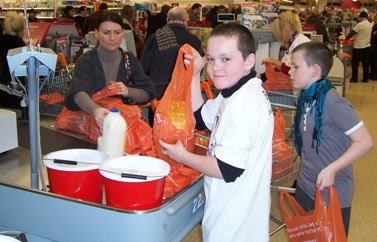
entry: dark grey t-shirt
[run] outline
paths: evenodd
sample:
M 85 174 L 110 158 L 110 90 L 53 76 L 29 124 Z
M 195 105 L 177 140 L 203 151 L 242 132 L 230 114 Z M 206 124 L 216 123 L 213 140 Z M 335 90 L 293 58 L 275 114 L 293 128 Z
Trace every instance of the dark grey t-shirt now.
M 316 188 L 316 183 L 317 177 L 320 171 L 343 155 L 350 146 L 352 142 L 348 136 L 364 124 L 358 117 L 349 101 L 339 95 L 335 89 L 331 89 L 328 93 L 325 100 L 323 114 L 323 136 L 319 148 L 319 153 L 316 152 L 315 143 L 312 149 L 312 137 L 314 126 L 315 109 L 308 111 L 301 120 L 300 128 L 303 139 L 303 150 L 301 159 L 302 161 L 298 184 L 310 197 L 314 199 Z M 335 182 L 335 186 L 339 196 L 341 207 L 350 207 L 352 201 L 354 186 L 352 166 L 348 166 L 336 174 Z M 327 200 L 327 189 L 324 189 L 323 196 Z

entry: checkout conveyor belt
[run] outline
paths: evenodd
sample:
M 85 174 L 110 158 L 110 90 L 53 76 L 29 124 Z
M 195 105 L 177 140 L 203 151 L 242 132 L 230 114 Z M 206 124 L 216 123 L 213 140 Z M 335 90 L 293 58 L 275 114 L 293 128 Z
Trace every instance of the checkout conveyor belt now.
M 180 241 L 202 220 L 204 209 L 204 200 L 203 177 L 195 182 L 170 199 L 166 201 L 159 207 L 151 210 L 139 211 L 122 210 L 112 207 L 86 202 L 23 186 L 0 179 L 0 232 L 15 231 L 26 234 L 27 241 L 67 241 L 71 242 L 78 241 L 166 241 Z M 95 145 L 77 137 L 60 132 L 48 127 L 40 127 L 42 153 L 45 154 L 57 150 L 73 148 L 95 148 Z M 11 151 L 7 154 L 0 154 L 0 163 L 18 149 L 24 153 L 28 152 L 28 123 L 18 122 L 18 129 L 19 145 L 23 146 Z M 17 158 L 23 157 L 27 159 L 27 155 L 23 155 Z

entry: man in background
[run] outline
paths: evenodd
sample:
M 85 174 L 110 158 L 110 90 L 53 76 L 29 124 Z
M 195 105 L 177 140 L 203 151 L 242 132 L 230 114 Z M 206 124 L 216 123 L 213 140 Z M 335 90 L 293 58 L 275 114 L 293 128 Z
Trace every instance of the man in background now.
M 170 81 L 176 60 L 178 52 L 181 46 L 187 43 L 197 50 L 204 57 L 204 51 L 203 51 L 200 39 L 186 30 L 187 22 L 189 17 L 187 11 L 179 6 L 174 8 L 170 9 L 167 15 L 167 23 L 164 27 L 157 30 L 155 34 L 152 35 L 147 39 L 142 56 L 141 61 L 142 66 L 146 75 L 150 77 L 156 86 L 156 98 L 157 100 L 161 99 Z M 151 111 L 149 116 L 151 119 Z
M 37 13 L 35 9 L 29 9 L 31 10 L 27 10 L 28 16 L 28 22 L 38 22 Z
M 200 16 L 202 5 L 198 3 L 196 3 L 191 7 L 191 11 L 189 17 L 189 21 L 195 21 L 193 22 L 200 21 L 201 21 Z
M 358 82 L 358 72 L 359 62 L 362 61 L 363 73 L 363 77 L 362 82 L 368 82 L 369 78 L 370 56 L 371 49 L 370 38 L 371 40 L 372 24 L 368 20 L 368 14 L 364 11 L 359 14 L 359 21 L 351 31 L 346 37 L 346 41 L 354 36 L 354 43 L 353 47 L 351 64 L 352 68 L 352 73 L 351 82 Z
M 79 28 L 80 28 L 81 32 L 83 31 L 84 24 L 87 17 L 87 7 L 85 6 L 80 6 L 78 10 L 78 15 L 74 17 L 74 20 Z

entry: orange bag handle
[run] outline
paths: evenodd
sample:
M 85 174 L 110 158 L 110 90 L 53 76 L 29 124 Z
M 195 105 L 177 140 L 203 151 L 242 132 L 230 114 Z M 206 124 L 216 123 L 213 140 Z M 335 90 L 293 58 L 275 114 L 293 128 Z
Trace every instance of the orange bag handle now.
M 214 98 L 213 93 L 210 87 L 210 84 L 205 81 L 201 81 L 200 83 L 201 89 L 204 93 L 207 99 L 212 99 Z
M 284 191 L 280 191 L 280 196 L 279 201 L 283 216 L 287 221 L 290 221 L 294 219 L 299 216 L 300 217 L 306 215 L 311 212 L 306 212 L 295 199 L 293 196 L 286 191 L 282 190 Z M 288 211 L 287 204 L 289 205 L 294 215 L 290 215 L 292 214 Z
M 306 212 L 294 198 L 286 191 L 281 191 L 280 194 L 279 202 L 284 216 L 290 220 L 294 219 L 294 217 L 299 216 L 303 216 L 312 212 Z M 330 209 L 330 205 L 332 209 L 332 207 L 336 206 L 340 207 L 339 204 L 339 200 L 337 195 L 335 195 L 336 191 L 334 186 L 327 187 L 328 191 L 328 199 L 329 203 L 327 207 L 323 206 L 324 201 L 323 201 L 320 189 L 317 189 L 316 191 L 314 212 L 318 212 L 321 208 Z M 288 203 L 295 214 L 295 216 L 290 216 L 292 215 L 288 212 L 288 208 L 286 207 L 286 203 Z

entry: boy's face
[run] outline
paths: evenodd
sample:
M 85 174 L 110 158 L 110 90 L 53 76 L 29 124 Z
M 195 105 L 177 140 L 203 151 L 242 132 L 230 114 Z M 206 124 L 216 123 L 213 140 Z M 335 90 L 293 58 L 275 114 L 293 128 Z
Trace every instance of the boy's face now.
M 243 58 L 242 53 L 237 49 L 238 42 L 236 38 L 228 38 L 221 36 L 215 36 L 210 38 L 209 39 L 207 45 L 207 51 L 206 55 L 207 59 L 207 72 L 211 78 L 214 82 L 215 87 L 221 90 L 227 88 L 231 87 L 237 83 L 242 77 L 248 74 L 254 65 L 255 61 L 255 54 L 250 54 L 245 61 Z
M 317 65 L 308 66 L 305 60 L 304 59 L 305 52 L 303 50 L 299 50 L 292 53 L 291 59 L 292 65 L 290 70 L 289 73 L 292 80 L 292 84 L 294 88 L 301 89 L 307 89 L 311 84 L 319 79 L 320 75 L 317 78 L 318 74 Z

